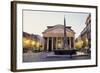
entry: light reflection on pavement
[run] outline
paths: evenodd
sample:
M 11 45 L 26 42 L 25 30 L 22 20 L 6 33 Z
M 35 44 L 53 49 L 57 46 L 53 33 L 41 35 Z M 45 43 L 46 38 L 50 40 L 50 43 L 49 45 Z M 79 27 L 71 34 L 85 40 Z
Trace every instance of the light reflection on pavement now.
M 57 56 L 59 55 L 54 55 L 54 53 L 52 52 L 42 52 L 34 53 L 30 51 L 28 52 L 23 54 L 23 62 L 37 62 L 50 61 L 61 61 L 65 60 L 63 61 L 72 60 L 81 60 L 88 59 L 92 58 L 88 55 L 73 55 L 71 58 L 70 55 L 61 55 Z

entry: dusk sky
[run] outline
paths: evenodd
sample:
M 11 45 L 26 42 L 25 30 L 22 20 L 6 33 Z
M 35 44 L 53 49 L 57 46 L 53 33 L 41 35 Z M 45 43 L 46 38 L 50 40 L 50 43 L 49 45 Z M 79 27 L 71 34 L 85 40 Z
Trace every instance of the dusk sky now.
M 51 26 L 55 25 L 60 24 L 64 25 L 64 15 L 66 19 L 66 26 L 71 26 L 73 30 L 74 30 L 76 34 L 75 33 L 75 38 L 77 38 L 82 30 L 83 30 L 86 25 L 85 24 L 86 18 L 88 17 L 89 13 L 81 13 L 67 12 L 57 12 L 43 11 L 23 11 L 23 31 L 26 32 L 30 33 L 30 34 L 34 33 L 32 34 L 37 34 L 42 36 L 42 32 L 46 29 L 47 29 L 47 26 Z

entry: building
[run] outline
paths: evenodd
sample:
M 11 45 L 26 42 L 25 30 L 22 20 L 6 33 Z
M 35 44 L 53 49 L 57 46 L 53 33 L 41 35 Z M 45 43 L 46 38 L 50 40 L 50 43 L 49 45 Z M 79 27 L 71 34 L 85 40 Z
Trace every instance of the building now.
M 87 47 L 90 48 L 91 48 L 91 16 L 90 13 L 86 20 L 85 25 L 86 23 L 86 26 L 81 33 L 81 38 L 82 40 L 87 39 L 88 40 L 88 44 Z
M 85 27 L 80 34 L 76 39 L 76 42 L 80 40 L 84 41 L 83 42 L 81 50 L 82 52 L 89 53 L 91 52 L 90 47 L 91 49 L 91 16 L 90 13 L 86 19 L 86 23 L 85 21 L 86 26 Z
M 40 35 L 25 33 L 27 32 L 23 32 L 23 47 L 24 51 L 31 50 L 35 51 L 35 50 L 39 51 L 43 50 L 44 46 L 44 41 L 43 37 L 40 36 Z
M 29 49 L 30 47 L 30 34 L 29 34 L 25 32 L 23 32 L 23 48 L 25 49 Z
M 44 50 L 48 51 L 52 51 L 56 49 L 62 49 L 63 47 L 64 42 L 63 44 L 64 38 L 64 25 L 59 24 L 57 25 L 51 26 L 47 26 L 47 28 L 43 33 L 44 43 L 45 41 L 44 46 Z M 71 26 L 66 26 L 65 29 L 66 27 L 66 32 L 67 38 L 66 36 L 67 40 L 68 46 L 70 49 L 75 47 L 75 33 L 71 28 Z

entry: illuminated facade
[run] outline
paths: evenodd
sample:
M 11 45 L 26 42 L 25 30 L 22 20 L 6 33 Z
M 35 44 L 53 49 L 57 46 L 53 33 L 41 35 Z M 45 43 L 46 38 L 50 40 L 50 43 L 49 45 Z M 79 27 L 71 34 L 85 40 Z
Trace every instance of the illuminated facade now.
M 25 51 L 30 50 L 34 50 L 32 51 L 37 50 L 43 50 L 44 46 L 44 40 L 41 36 L 27 33 L 25 32 L 23 32 L 23 47 L 24 51 L 27 50 Z
M 44 45 L 44 50 L 48 51 L 52 51 L 56 49 L 62 49 L 63 47 L 64 42 L 63 44 L 64 38 L 64 26 L 65 25 L 57 24 L 59 25 L 51 26 L 47 26 L 47 28 L 43 33 L 43 37 L 45 41 L 43 42 L 45 42 Z M 67 40 L 68 46 L 70 49 L 75 47 L 74 43 L 75 45 L 75 32 L 70 28 L 72 27 L 68 26 L 66 28 L 65 26 L 66 30 L 66 32 L 67 38 L 66 36 Z
M 90 48 L 91 46 L 91 16 L 90 13 L 86 20 L 85 25 L 86 23 L 86 26 L 81 33 L 81 35 L 80 35 L 82 40 L 83 40 L 87 38 L 88 42 L 88 46 L 86 47 Z

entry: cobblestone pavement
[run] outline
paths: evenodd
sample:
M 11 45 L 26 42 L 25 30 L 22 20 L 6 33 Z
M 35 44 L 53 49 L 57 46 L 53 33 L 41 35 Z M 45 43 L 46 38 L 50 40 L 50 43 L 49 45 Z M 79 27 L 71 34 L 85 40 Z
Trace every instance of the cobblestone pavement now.
M 61 55 L 57 56 L 59 55 L 54 55 L 54 53 L 52 52 L 42 52 L 34 53 L 30 51 L 28 52 L 23 54 L 23 62 L 37 62 L 50 61 L 61 61 L 66 60 L 64 61 L 69 60 L 79 60 L 90 59 L 90 56 L 88 55 L 72 55 L 74 56 L 66 55 Z

